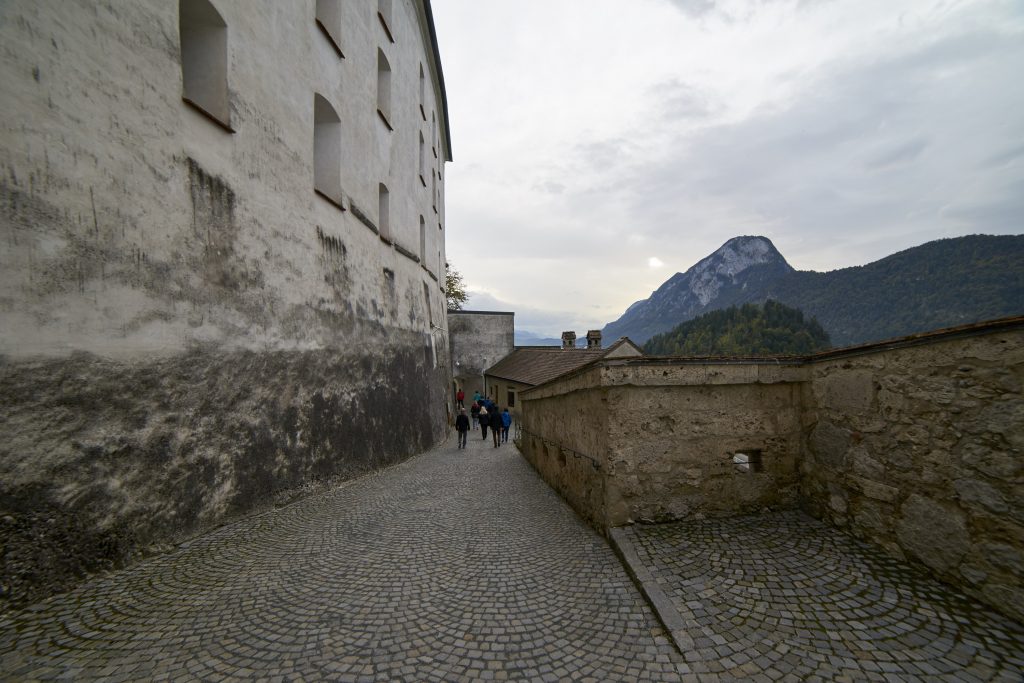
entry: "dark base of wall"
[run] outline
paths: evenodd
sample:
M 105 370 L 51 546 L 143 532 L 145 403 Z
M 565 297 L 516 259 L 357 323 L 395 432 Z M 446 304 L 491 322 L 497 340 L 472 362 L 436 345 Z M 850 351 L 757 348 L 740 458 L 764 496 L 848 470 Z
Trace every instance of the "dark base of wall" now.
M 445 374 L 426 363 L 421 336 L 370 353 L 333 350 L 269 353 L 202 351 L 152 362 L 118 363 L 81 353 L 61 361 L 0 364 L 0 549 L 0 610 L 22 607 L 75 585 L 91 572 L 118 567 L 238 517 L 289 500 L 313 486 L 326 485 L 387 466 L 428 449 L 446 436 Z

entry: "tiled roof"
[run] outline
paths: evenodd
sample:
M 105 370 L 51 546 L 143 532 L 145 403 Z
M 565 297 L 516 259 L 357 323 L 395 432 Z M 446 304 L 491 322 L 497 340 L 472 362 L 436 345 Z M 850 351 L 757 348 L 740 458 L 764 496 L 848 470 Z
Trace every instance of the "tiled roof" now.
M 602 357 L 609 349 L 562 349 L 558 347 L 521 347 L 514 350 L 486 371 L 487 375 L 525 384 L 538 385 Z

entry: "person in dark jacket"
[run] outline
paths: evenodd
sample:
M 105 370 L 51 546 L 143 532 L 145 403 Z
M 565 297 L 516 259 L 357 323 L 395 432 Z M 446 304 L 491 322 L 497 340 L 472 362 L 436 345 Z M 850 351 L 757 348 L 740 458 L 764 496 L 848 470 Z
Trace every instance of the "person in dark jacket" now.
M 486 440 L 489 423 L 489 413 L 486 406 L 481 405 L 479 413 L 479 421 L 482 432 L 482 439 Z
M 474 401 L 471 407 L 472 425 L 472 429 L 476 430 L 479 420 L 480 406 L 478 402 Z
M 488 414 L 489 424 L 492 432 L 494 447 L 496 448 L 501 444 L 502 417 L 496 405 Z
M 507 406 L 501 413 L 502 421 L 502 429 L 501 434 L 503 443 L 507 443 L 508 439 L 509 430 L 512 423 L 512 417 L 508 410 Z
M 470 426 L 469 418 L 467 417 L 465 409 L 461 407 L 459 415 L 456 417 L 455 426 L 458 437 L 458 448 L 466 448 L 467 436 Z

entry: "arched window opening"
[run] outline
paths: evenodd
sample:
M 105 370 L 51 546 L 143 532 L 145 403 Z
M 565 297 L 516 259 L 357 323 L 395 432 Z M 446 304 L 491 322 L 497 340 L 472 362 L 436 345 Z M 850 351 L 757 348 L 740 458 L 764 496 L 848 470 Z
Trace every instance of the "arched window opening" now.
M 395 42 L 392 31 L 392 0 L 378 0 L 378 18 L 390 42 Z
M 341 208 L 342 200 L 340 175 L 341 129 L 340 119 L 335 110 L 327 100 L 319 94 L 315 94 L 314 99 L 314 190 Z
M 391 240 L 390 211 L 390 202 L 388 189 L 382 182 L 379 186 L 379 213 L 378 217 L 379 225 L 379 233 L 381 237 L 389 241 Z
M 419 255 L 420 261 L 425 268 L 427 264 L 426 255 L 426 230 L 424 217 L 420 214 L 419 219 Z
M 345 58 L 341 48 L 341 17 L 340 0 L 316 0 L 316 23 L 326 37 L 333 48 L 341 58 Z
M 179 7 L 180 46 L 183 82 L 183 99 L 219 124 L 230 130 L 230 113 L 227 76 L 228 56 L 227 26 L 220 14 L 208 0 L 181 0 Z
M 432 119 L 432 130 L 431 134 L 432 146 L 432 150 L 435 157 L 439 156 L 437 155 L 437 132 L 436 113 L 432 111 L 431 121 Z
M 423 285 L 423 290 L 426 310 L 427 310 L 429 324 L 432 326 L 434 325 L 434 320 L 429 286 L 424 282 Z
M 391 68 L 387 59 L 382 50 L 378 49 L 378 68 L 377 91 L 377 110 L 384 123 L 388 126 L 389 130 L 393 129 L 390 122 L 391 114 Z
M 432 179 L 432 197 L 433 209 L 436 214 L 437 210 L 437 188 L 436 175 L 432 173 L 431 175 Z
M 422 117 L 424 121 L 426 120 L 425 109 L 425 100 L 426 82 L 424 69 L 422 63 L 420 63 L 419 68 L 419 105 Z
M 426 161 L 425 152 L 425 140 L 421 131 L 419 134 L 419 178 L 424 187 L 426 186 L 425 177 L 426 173 L 425 172 Z

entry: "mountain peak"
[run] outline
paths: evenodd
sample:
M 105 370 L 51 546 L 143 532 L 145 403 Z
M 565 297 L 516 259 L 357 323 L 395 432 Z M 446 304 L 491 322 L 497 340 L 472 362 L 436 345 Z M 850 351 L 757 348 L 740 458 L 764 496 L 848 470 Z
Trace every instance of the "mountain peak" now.
M 700 306 L 704 306 L 717 297 L 721 287 L 729 282 L 735 282 L 736 276 L 752 266 L 763 264 L 772 264 L 778 266 L 781 271 L 786 272 L 793 270 L 768 238 L 760 236 L 741 236 L 730 239 L 717 250 L 686 271 L 689 289 L 699 302 Z
M 784 258 L 768 238 L 761 236 L 738 236 L 730 239 L 717 250 L 707 257 L 696 264 L 691 270 L 701 271 L 713 268 L 717 274 L 735 275 L 752 265 L 771 262 L 779 262 L 786 263 Z
M 871 264 L 824 273 L 794 270 L 765 236 L 736 236 L 685 272 L 673 275 L 647 299 L 632 304 L 620 318 L 603 328 L 605 339 L 626 336 L 639 343 L 710 310 L 772 299 L 817 317 L 836 344 L 848 344 L 893 337 L 978 320 L 1019 314 L 1022 299 L 1024 236 L 990 236 L 978 235 L 936 241 L 900 252 Z

